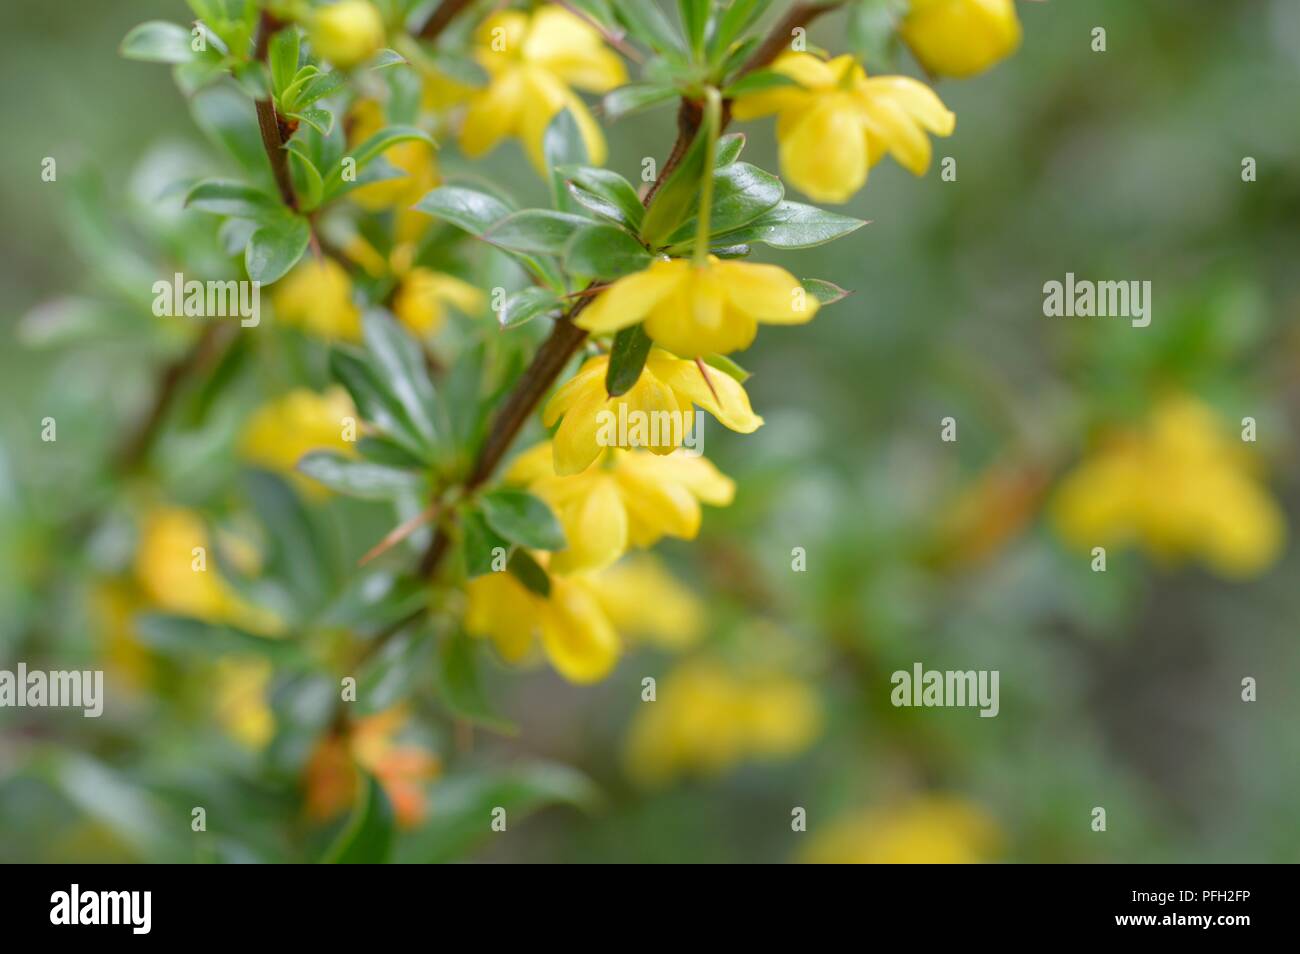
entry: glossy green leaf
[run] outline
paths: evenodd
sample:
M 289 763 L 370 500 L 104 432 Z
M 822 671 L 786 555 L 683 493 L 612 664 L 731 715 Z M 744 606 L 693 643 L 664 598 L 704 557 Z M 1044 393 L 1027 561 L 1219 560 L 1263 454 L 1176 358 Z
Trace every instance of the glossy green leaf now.
M 794 249 L 811 247 L 829 242 L 849 234 L 865 225 L 866 221 L 832 212 L 801 203 L 783 201 L 737 230 L 714 235 L 713 240 L 719 244 L 736 244 L 759 242 L 778 248 Z
M 366 346 L 387 391 L 396 397 L 407 419 L 427 448 L 435 448 L 438 436 L 436 426 L 437 412 L 435 393 L 421 349 L 393 316 L 379 309 L 373 309 L 362 315 L 363 335 Z
M 507 540 L 532 549 L 562 550 L 566 544 L 563 530 L 549 506 L 536 496 L 518 489 L 501 489 L 485 494 L 481 499 L 481 508 L 488 526 Z
M 527 209 L 509 215 L 492 226 L 481 237 L 487 242 L 508 250 L 532 254 L 557 255 L 561 253 L 570 237 L 579 229 L 589 225 L 591 220 L 579 215 L 542 209 Z
M 464 512 L 461 523 L 462 537 L 467 575 L 472 578 L 491 572 L 500 572 L 504 567 L 504 561 L 499 567 L 495 565 L 499 557 L 504 557 L 510 550 L 510 542 L 491 528 L 480 511 L 472 509 Z
M 425 490 L 425 480 L 417 473 L 345 457 L 335 452 L 317 451 L 306 455 L 298 462 L 297 470 L 332 490 L 345 495 L 370 500 L 387 500 L 418 495 Z
M 590 225 L 574 234 L 564 249 L 563 260 L 569 273 L 601 279 L 616 279 L 627 274 L 643 270 L 650 265 L 652 258 L 642 245 L 630 234 L 617 225 Z
M 226 180 L 210 179 L 198 183 L 186 194 L 185 203 L 188 207 L 216 214 L 254 219 L 261 219 L 280 210 L 280 204 L 278 200 L 257 189 L 240 182 Z
M 544 598 L 549 597 L 551 589 L 549 576 L 544 568 L 524 549 L 515 549 L 508 561 L 507 570 L 531 592 Z
M 504 734 L 515 734 L 516 728 L 496 711 L 484 693 L 478 671 L 478 643 L 463 633 L 456 633 L 445 637 L 440 651 L 439 684 L 442 700 L 455 716 Z
M 245 266 L 250 279 L 266 284 L 272 283 L 284 275 L 300 260 L 308 245 L 310 238 L 310 227 L 306 219 L 287 214 L 262 224 L 253 232 L 245 252 Z
M 361 772 L 359 780 L 360 792 L 351 816 L 346 826 L 322 858 L 324 864 L 377 864 L 387 862 L 392 852 L 395 828 L 395 816 L 387 797 L 378 781 L 368 773 Z
M 652 344 L 642 325 L 638 324 L 622 329 L 616 334 L 612 344 L 606 378 L 606 392 L 612 397 L 623 395 L 634 386 L 640 376 Z
M 640 226 L 645 210 L 635 188 L 624 178 L 611 170 L 581 166 L 567 166 L 557 170 L 574 187 L 606 203 L 609 208 L 599 213 L 628 225 L 634 230 Z M 590 208 L 596 209 L 584 202 Z
M 503 329 L 516 327 L 536 318 L 547 315 L 554 317 L 560 315 L 566 304 L 554 291 L 538 286 L 530 286 L 510 294 L 505 300 L 496 318 Z
M 119 54 L 125 58 L 143 61 L 176 64 L 189 62 L 195 55 L 191 47 L 192 37 L 190 30 L 173 23 L 162 21 L 150 21 L 138 25 L 127 34 L 120 45 Z
M 416 204 L 415 209 L 448 222 L 476 236 L 481 236 L 494 224 L 510 215 L 512 210 L 498 198 L 487 193 L 459 186 L 440 186 L 427 194 Z
M 612 122 L 618 119 L 676 99 L 679 93 L 672 85 L 643 83 L 622 86 L 605 95 L 602 101 L 602 109 L 607 119 Z
M 718 234 L 732 231 L 752 221 L 777 205 L 784 195 L 784 188 L 777 177 L 749 163 L 735 162 L 716 169 L 714 176 L 714 193 L 709 224 L 711 233 Z M 693 207 L 682 225 L 671 234 L 667 243 L 674 246 L 692 241 L 696 225 L 696 211 Z

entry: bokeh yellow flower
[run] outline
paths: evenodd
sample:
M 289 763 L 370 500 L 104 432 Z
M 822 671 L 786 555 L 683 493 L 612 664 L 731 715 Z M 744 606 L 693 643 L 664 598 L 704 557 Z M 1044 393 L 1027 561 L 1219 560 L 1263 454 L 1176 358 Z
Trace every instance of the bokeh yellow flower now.
M 520 138 L 532 163 L 543 176 L 549 175 L 543 151 L 544 134 L 552 118 L 566 107 L 575 119 L 591 163 L 599 165 L 605 161 L 606 147 L 600 128 L 572 87 L 601 94 L 625 83 L 627 74 L 619 57 L 605 47 L 598 31 L 564 8 L 551 3 L 530 14 L 515 10 L 499 11 L 486 18 L 477 30 L 475 57 L 490 76 L 489 85 L 471 99 L 460 134 L 461 147 L 469 157 L 483 156 L 509 135 Z
M 701 503 L 727 507 L 734 498 L 735 484 L 703 457 L 661 456 L 645 451 L 609 451 L 599 464 L 574 475 L 558 476 L 554 469 L 553 446 L 549 441 L 528 450 L 514 462 L 506 479 L 525 486 L 550 505 L 564 529 L 567 547 L 551 556 L 550 569 L 561 574 L 609 567 L 632 546 L 647 548 L 664 536 L 693 540 L 698 533 L 701 520 Z
M 820 830 L 813 826 L 815 833 L 803 859 L 809 863 L 822 864 L 953 864 L 986 862 L 995 859 L 1002 837 L 998 824 L 977 806 L 962 799 L 935 795 L 919 797 L 897 806 L 867 810 L 834 822 Z
M 548 428 L 563 419 L 554 435 L 554 465 L 556 474 L 563 476 L 579 473 L 589 467 L 606 447 L 642 447 L 662 455 L 674 452 L 693 425 L 694 406 L 699 405 L 732 431 L 751 434 L 764 422 L 753 411 L 743 386 L 732 377 L 716 369 L 705 372 L 692 361 L 678 358 L 659 348 L 652 348 L 637 383 L 622 396 L 610 398 L 604 385 L 610 356 L 601 354 L 588 359 L 574 376 L 556 391 L 544 409 L 543 422 Z M 620 421 L 644 422 L 644 435 L 618 426 Z
M 260 750 L 270 741 L 275 729 L 274 715 L 267 700 L 267 692 L 274 671 L 269 660 L 252 657 L 241 658 L 225 657 L 217 660 L 213 690 L 214 706 L 218 723 L 238 741 L 250 748 Z
M 480 289 L 458 278 L 421 267 L 413 267 L 403 275 L 393 299 L 393 311 L 400 321 L 417 336 L 426 337 L 439 331 L 446 322 L 446 306 L 450 305 L 463 313 L 471 315 L 482 311 L 487 299 Z
M 911 0 L 898 32 L 923 67 L 931 74 L 955 77 L 968 77 L 982 72 L 1013 53 L 1019 46 L 1022 33 L 1013 0 Z
M 439 774 L 442 764 L 436 755 L 419 745 L 398 741 L 398 736 L 408 720 L 405 708 L 396 707 L 374 715 L 361 718 L 342 731 L 332 732 L 321 740 L 308 761 L 304 775 L 307 815 L 315 821 L 328 821 L 344 811 L 354 802 L 358 788 L 358 766 L 376 778 L 393 807 L 397 824 L 403 828 L 417 827 L 427 815 L 427 783 Z
M 1209 406 L 1187 396 L 1173 396 L 1160 402 L 1142 426 L 1119 430 L 1064 479 L 1051 506 L 1056 527 L 1065 540 L 1080 547 L 1137 545 L 1161 561 L 1197 558 L 1222 575 L 1237 578 L 1261 573 L 1278 558 L 1286 536 L 1282 512 L 1251 469 L 1252 462 L 1242 442 L 1229 434 Z
M 203 519 L 195 512 L 183 507 L 160 505 L 148 510 L 142 520 L 134 567 L 135 576 L 147 604 L 162 611 L 193 617 L 215 623 L 230 623 L 258 634 L 273 635 L 282 629 L 282 622 L 271 613 L 249 605 L 221 578 Z
M 368 211 L 376 212 L 394 210 L 401 214 L 405 212 L 438 184 L 440 179 L 434 146 L 424 140 L 408 140 L 395 144 L 383 152 L 382 157 L 403 175 L 362 185 L 348 193 L 349 198 Z M 363 99 L 354 104 L 349 113 L 348 143 L 354 147 L 388 126 L 382 105 L 374 99 Z M 424 213 L 414 213 L 426 226 L 430 220 Z
M 382 48 L 385 37 L 384 25 L 379 12 L 368 0 L 340 0 L 313 12 L 308 29 L 313 53 L 337 67 L 347 69 L 369 59 Z
M 337 261 L 331 258 L 308 255 L 287 275 L 272 287 L 272 302 L 277 319 L 286 324 L 299 327 L 323 338 L 356 341 L 361 337 L 360 311 L 353 299 L 353 285 L 346 269 Z
M 528 657 L 538 637 L 547 660 L 562 676 L 574 683 L 590 683 L 607 676 L 617 660 L 622 648 L 619 637 L 594 594 L 591 580 L 580 576 L 551 576 L 549 596 L 542 596 L 529 590 L 511 574 L 505 571 L 488 573 L 468 581 L 465 626 L 473 636 L 490 638 L 502 658 L 512 664 L 522 663 Z
M 659 560 L 647 553 L 639 553 L 622 560 L 593 576 L 593 592 L 615 629 L 624 637 L 638 637 L 642 642 L 665 650 L 680 651 L 696 644 L 704 631 L 706 612 L 698 597 L 667 570 Z
M 906 76 L 867 77 L 861 66 L 847 54 L 826 62 L 810 53 L 787 52 L 773 62 L 772 69 L 794 80 L 794 85 L 779 86 L 737 97 L 732 114 L 742 120 L 776 113 L 780 169 L 790 182 L 816 201 L 845 202 L 866 183 L 869 169 L 888 153 L 916 176 L 928 170 L 932 151 L 927 132 L 941 136 L 951 135 L 956 119 L 929 86 Z
M 698 357 L 710 354 L 725 354 L 748 347 L 756 336 L 758 324 L 802 324 L 811 320 L 820 305 L 789 272 L 777 266 L 739 261 L 723 261 L 710 255 L 706 264 L 698 265 L 686 259 L 656 259 L 647 269 L 620 278 L 599 294 L 579 315 L 574 323 L 594 334 L 609 334 L 644 320 L 646 334 L 659 345 L 681 357 Z
M 354 454 L 355 444 L 344 437 L 350 420 L 355 436 L 357 412 L 348 394 L 341 388 L 333 387 L 321 394 L 305 388 L 297 388 L 264 404 L 253 413 L 244 426 L 239 440 L 238 453 L 243 460 L 272 471 L 291 476 L 299 487 L 309 494 L 322 497 L 328 492 L 316 482 L 300 478 L 295 469 L 299 460 L 307 453 L 317 450 L 332 450 L 348 455 Z
M 809 746 L 820 730 L 822 714 L 816 694 L 804 681 L 775 670 L 734 671 L 719 660 L 702 657 L 683 662 L 658 683 L 655 701 L 642 703 L 630 729 L 625 748 L 625 762 L 629 775 L 643 784 L 658 785 L 684 775 L 716 776 L 726 773 L 744 761 L 790 758 Z

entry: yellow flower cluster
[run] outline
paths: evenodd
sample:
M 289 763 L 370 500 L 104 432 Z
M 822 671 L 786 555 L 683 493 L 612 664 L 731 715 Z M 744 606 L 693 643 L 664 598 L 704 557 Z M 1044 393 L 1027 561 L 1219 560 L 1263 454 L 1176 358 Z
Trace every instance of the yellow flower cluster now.
M 804 857 L 805 862 L 821 864 L 947 864 L 978 863 L 994 860 L 1002 837 L 999 827 L 982 809 L 967 801 L 951 797 L 933 795 L 917 797 L 896 806 L 867 810 L 833 823 L 816 833 Z
M 1160 402 L 1144 425 L 1111 433 L 1109 439 L 1062 481 L 1052 505 L 1056 526 L 1065 540 L 1082 548 L 1116 545 L 1138 545 L 1161 561 L 1196 558 L 1226 577 L 1246 577 L 1263 571 L 1279 557 L 1286 533 L 1281 511 L 1251 469 L 1251 461 L 1242 442 L 1229 435 L 1210 407 L 1192 398 L 1177 395 Z
M 250 463 L 290 476 L 302 491 L 319 499 L 328 493 L 319 483 L 302 478 L 294 471 L 298 462 L 307 453 L 316 450 L 332 450 L 348 455 L 354 454 L 354 443 L 345 437 L 350 424 L 355 438 L 357 413 L 350 398 L 343 389 L 335 387 L 321 394 L 302 388 L 295 389 L 265 404 L 253 413 L 245 425 L 239 443 L 239 455 Z
M 716 660 L 698 657 L 679 666 L 658 687 L 655 704 L 642 707 L 630 730 L 625 754 L 628 773 L 643 784 L 661 784 L 681 775 L 719 775 L 743 761 L 786 758 L 804 749 L 820 730 L 821 712 L 815 693 L 802 681 L 776 671 L 738 672 Z

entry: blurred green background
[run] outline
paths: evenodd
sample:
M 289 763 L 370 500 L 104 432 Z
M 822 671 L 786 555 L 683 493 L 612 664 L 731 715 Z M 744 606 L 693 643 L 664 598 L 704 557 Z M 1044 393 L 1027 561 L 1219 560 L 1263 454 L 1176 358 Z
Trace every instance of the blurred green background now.
M 489 664 L 488 696 L 521 730 L 511 738 L 479 730 L 468 740 L 418 691 L 406 732 L 443 763 L 427 790 L 427 822 L 397 840 L 402 860 L 792 861 L 836 821 L 865 817 L 867 832 L 894 832 L 924 861 L 968 825 L 916 809 L 941 799 L 979 816 L 981 858 L 1005 862 L 1300 861 L 1300 595 L 1294 546 L 1249 580 L 1225 580 L 1197 563 L 1115 548 L 1102 574 L 1053 530 L 1052 492 L 1108 426 L 1141 420 L 1162 393 L 1195 394 L 1235 434 L 1244 415 L 1259 421 L 1258 471 L 1292 527 L 1298 502 L 1300 215 L 1300 5 L 1290 0 L 1053 0 L 1018 4 L 1025 41 L 1015 57 L 976 79 L 935 85 L 959 120 L 922 180 L 886 161 L 844 211 L 872 224 L 818 250 L 759 257 L 854 291 L 805 328 L 767 330 L 744 356 L 750 397 L 768 425 L 746 438 L 707 428 L 707 453 L 741 488 L 732 508 L 707 511 L 701 540 L 661 548 L 708 611 L 707 652 L 729 659 L 767 656 L 814 690 L 824 716 L 815 742 L 788 758 L 751 761 L 647 790 L 629 779 L 622 754 L 645 676 L 673 671 L 674 654 L 639 649 L 596 687 L 571 687 L 545 668 L 522 673 Z M 179 347 L 146 311 L 116 315 L 112 332 L 86 344 L 42 332 L 30 309 L 61 296 L 105 297 L 105 270 L 130 270 L 128 233 L 97 234 L 79 195 L 147 217 L 158 181 L 174 163 L 214 161 L 165 69 L 118 58 L 121 36 L 143 19 L 186 19 L 180 0 L 10 0 L 1 6 L 0 278 L 5 288 L 0 419 L 0 667 L 101 668 L 109 657 L 91 596 L 97 576 L 129 546 L 110 527 L 58 537 L 52 529 L 90 510 L 117 514 L 136 491 L 107 486 L 102 464 L 115 438 L 146 406 L 157 366 Z M 305 820 L 299 776 L 304 754 L 253 753 L 229 740 L 205 708 L 208 682 L 168 659 L 121 704 L 110 666 L 109 712 L 99 721 L 64 712 L 0 710 L 0 860 L 308 860 L 331 833 Z M 239 505 L 228 439 L 255 394 L 163 448 L 190 504 Z M 965 709 L 892 709 L 889 674 L 919 661 L 932 669 L 999 669 L 1002 712 L 992 720 Z M 1043 317 L 1042 284 L 1065 276 L 1152 281 L 1153 323 Z M 644 156 L 664 157 L 674 129 L 671 107 L 607 126 L 611 167 L 634 179 Z M 538 203 L 545 193 L 512 143 L 475 168 Z M 747 123 L 746 160 L 776 171 L 771 121 Z M 346 513 L 358 528 L 343 547 L 362 550 L 393 522 L 374 509 Z M 810 38 L 836 52 L 843 19 L 829 15 Z M 510 805 L 508 834 L 488 832 L 483 806 Z M 189 831 L 192 805 L 208 807 L 208 839 Z M 940 442 L 940 419 L 957 418 L 958 441 Z M 58 419 L 58 443 L 40 441 L 44 416 Z M 956 157 L 957 181 L 940 181 L 939 160 Z M 44 156 L 57 158 L 58 181 L 40 181 Z M 791 831 L 792 808 L 807 809 L 808 832 Z M 806 548 L 807 571 L 791 572 L 791 548 Z M 1241 701 L 1244 677 L 1258 679 L 1258 701 Z M 1257 182 L 1242 182 L 1242 158 L 1257 160 Z M 1107 809 L 1107 831 L 1091 830 L 1095 806 Z M 1106 52 L 1090 49 L 1095 26 L 1107 30 Z M 449 149 L 443 171 L 466 168 Z

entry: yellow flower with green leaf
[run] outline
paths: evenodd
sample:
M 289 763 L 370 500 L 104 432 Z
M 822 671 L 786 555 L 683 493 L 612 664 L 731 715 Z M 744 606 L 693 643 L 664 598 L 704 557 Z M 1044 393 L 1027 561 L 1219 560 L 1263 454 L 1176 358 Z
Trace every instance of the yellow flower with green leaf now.
M 908 11 L 900 25 L 899 34 L 925 69 L 931 74 L 955 77 L 968 77 L 982 72 L 1013 53 L 1020 44 L 1022 32 L 1013 0 L 910 0 Z
M 1240 440 L 1229 434 L 1212 409 L 1192 397 L 1176 396 L 1164 399 L 1142 425 L 1112 431 L 1104 443 L 1063 480 L 1051 505 L 1056 527 L 1064 539 L 1084 550 L 1097 546 L 1137 546 L 1165 562 L 1195 557 L 1226 577 L 1245 577 L 1261 573 L 1279 557 L 1286 535 L 1284 516 L 1254 471 L 1254 463 Z
M 764 422 L 753 411 L 743 386 L 727 373 L 674 356 L 661 349 L 651 348 L 638 381 L 625 394 L 610 398 L 605 385 L 610 356 L 601 354 L 588 359 L 570 380 L 557 390 L 543 411 L 543 422 L 548 428 L 561 421 L 554 435 L 553 453 L 555 473 L 562 476 L 579 473 L 591 465 L 607 447 L 640 448 L 667 455 L 681 445 L 684 435 L 692 426 L 694 405 L 704 409 L 732 431 L 751 434 Z M 620 435 L 619 421 L 650 421 L 644 432 L 645 440 L 631 429 Z
M 852 56 L 843 55 L 827 61 L 809 53 L 786 52 L 770 68 L 792 82 L 738 96 L 732 114 L 741 121 L 776 113 L 780 169 L 786 178 L 815 201 L 845 202 L 866 183 L 869 169 L 888 153 L 916 176 L 926 173 L 933 153 L 927 133 L 948 137 L 955 127 L 955 117 L 932 90 L 920 81 L 904 76 L 869 77 Z
M 542 146 L 545 132 L 554 115 L 567 108 L 572 114 L 592 164 L 603 164 L 607 150 L 602 132 L 573 88 L 602 94 L 626 82 L 626 72 L 620 58 L 605 46 L 597 30 L 559 5 L 549 3 L 530 14 L 515 10 L 500 11 L 486 18 L 477 30 L 475 58 L 491 77 L 488 86 L 471 98 L 460 134 L 461 148 L 471 157 L 483 156 L 507 137 L 519 137 L 532 163 L 543 176 L 549 175 Z
M 353 298 L 353 285 L 346 269 L 333 258 L 308 256 L 287 275 L 272 287 L 272 303 L 277 320 L 327 339 L 360 340 L 361 334 L 360 311 Z
M 661 456 L 644 451 L 608 451 L 596 465 L 576 474 L 561 477 L 555 473 L 552 444 L 548 442 L 534 447 L 517 458 L 506 479 L 526 486 L 554 510 L 565 532 L 566 548 L 551 555 L 550 570 L 561 573 L 601 569 L 614 563 L 632 546 L 646 549 L 664 536 L 694 540 L 701 524 L 701 503 L 727 507 L 734 498 L 735 484 L 703 457 Z
M 583 577 L 551 576 L 549 594 L 544 596 L 530 590 L 511 573 L 504 571 L 488 573 L 468 581 L 465 626 L 472 636 L 490 638 L 501 657 L 511 664 L 525 663 L 539 640 L 548 662 L 564 677 L 574 683 L 590 683 L 606 677 L 621 653 L 621 640 L 599 602 L 592 581 Z
M 681 357 L 697 357 L 713 354 L 725 354 L 748 347 L 756 336 L 758 324 L 804 324 L 812 319 L 820 304 L 789 272 L 775 265 L 723 260 L 710 255 L 701 265 L 686 259 L 657 259 L 645 270 L 621 277 L 597 295 L 576 319 L 576 324 L 594 334 L 608 334 L 644 321 L 646 334 L 660 346 Z

